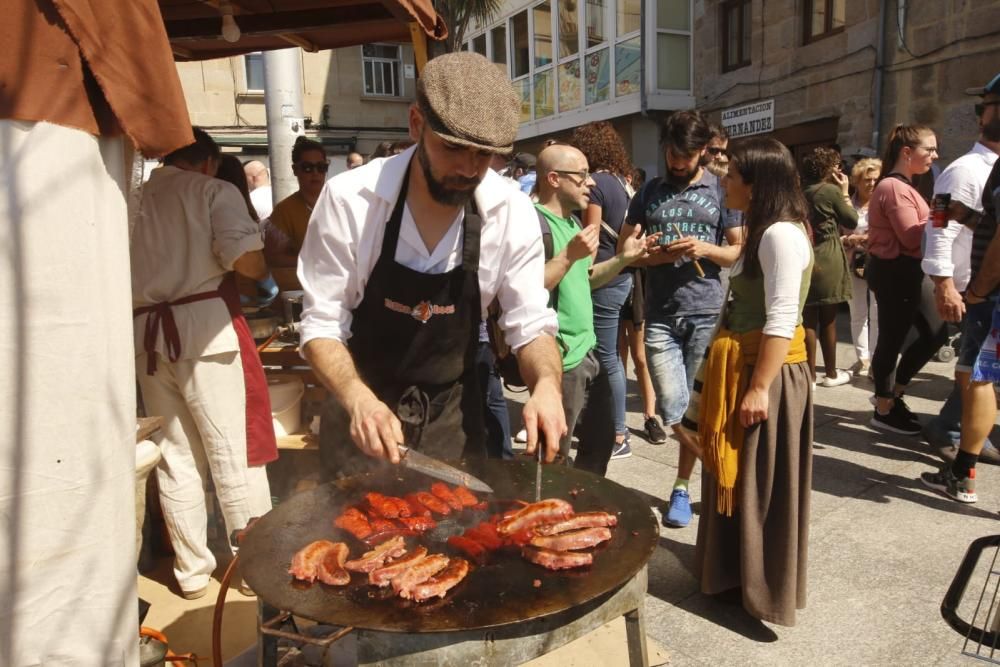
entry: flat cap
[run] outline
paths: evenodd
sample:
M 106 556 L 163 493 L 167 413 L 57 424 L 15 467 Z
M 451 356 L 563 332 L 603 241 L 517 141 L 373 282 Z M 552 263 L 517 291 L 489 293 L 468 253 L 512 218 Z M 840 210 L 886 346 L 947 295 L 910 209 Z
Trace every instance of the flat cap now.
M 418 85 L 418 103 L 431 130 L 449 142 L 495 153 L 510 153 L 518 128 L 520 113 L 520 100 L 509 79 L 500 67 L 475 52 L 457 52 L 439 56 L 429 61 L 421 73 Z
M 1000 72 L 985 85 L 986 86 L 969 88 L 964 91 L 968 95 L 985 96 L 989 94 L 996 94 L 1000 95 Z

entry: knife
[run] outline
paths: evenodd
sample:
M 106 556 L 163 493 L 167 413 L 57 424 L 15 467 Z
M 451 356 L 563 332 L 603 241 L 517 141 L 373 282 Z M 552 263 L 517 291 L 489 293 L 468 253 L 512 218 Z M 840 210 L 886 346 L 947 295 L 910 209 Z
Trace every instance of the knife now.
M 538 452 L 536 468 L 535 487 L 535 503 L 539 502 L 541 498 L 541 488 L 542 454 L 543 445 L 540 442 L 537 446 L 537 452 Z
M 400 465 L 419 473 L 454 484 L 464 486 L 473 491 L 491 494 L 495 491 L 490 486 L 478 478 L 469 473 L 405 446 L 399 444 L 398 449 L 401 455 Z

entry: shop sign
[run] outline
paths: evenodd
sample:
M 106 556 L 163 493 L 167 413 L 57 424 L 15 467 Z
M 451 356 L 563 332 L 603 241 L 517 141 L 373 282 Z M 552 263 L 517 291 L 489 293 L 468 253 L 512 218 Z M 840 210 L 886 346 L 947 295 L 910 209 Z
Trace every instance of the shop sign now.
M 771 132 L 774 128 L 774 99 L 764 100 L 724 110 L 721 115 L 721 123 L 731 138 L 736 138 Z

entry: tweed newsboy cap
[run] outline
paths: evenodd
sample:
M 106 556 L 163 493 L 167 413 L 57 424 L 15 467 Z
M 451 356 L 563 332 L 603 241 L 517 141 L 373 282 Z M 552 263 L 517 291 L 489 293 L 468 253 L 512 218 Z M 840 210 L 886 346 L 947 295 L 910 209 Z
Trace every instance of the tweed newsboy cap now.
M 457 52 L 439 56 L 427 62 L 418 82 L 418 103 L 431 130 L 444 139 L 450 142 L 496 153 L 510 153 L 518 128 L 520 113 L 520 100 L 508 78 L 498 66 L 479 54 L 472 52 Z

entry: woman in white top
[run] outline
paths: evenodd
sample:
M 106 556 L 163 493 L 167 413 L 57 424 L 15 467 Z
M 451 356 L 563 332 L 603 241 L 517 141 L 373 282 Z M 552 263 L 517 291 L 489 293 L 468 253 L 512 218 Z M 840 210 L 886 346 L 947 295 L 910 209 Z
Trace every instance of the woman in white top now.
M 870 376 L 870 341 L 877 340 L 877 306 L 864 277 L 865 252 L 868 235 L 868 206 L 881 170 L 881 160 L 874 158 L 864 158 L 855 163 L 851 171 L 851 182 L 856 190 L 851 201 L 858 213 L 858 224 L 854 230 L 842 230 L 842 242 L 848 253 L 848 264 L 851 269 L 852 289 L 852 298 L 849 304 L 850 309 L 852 338 L 858 361 L 851 369 L 855 377 Z

